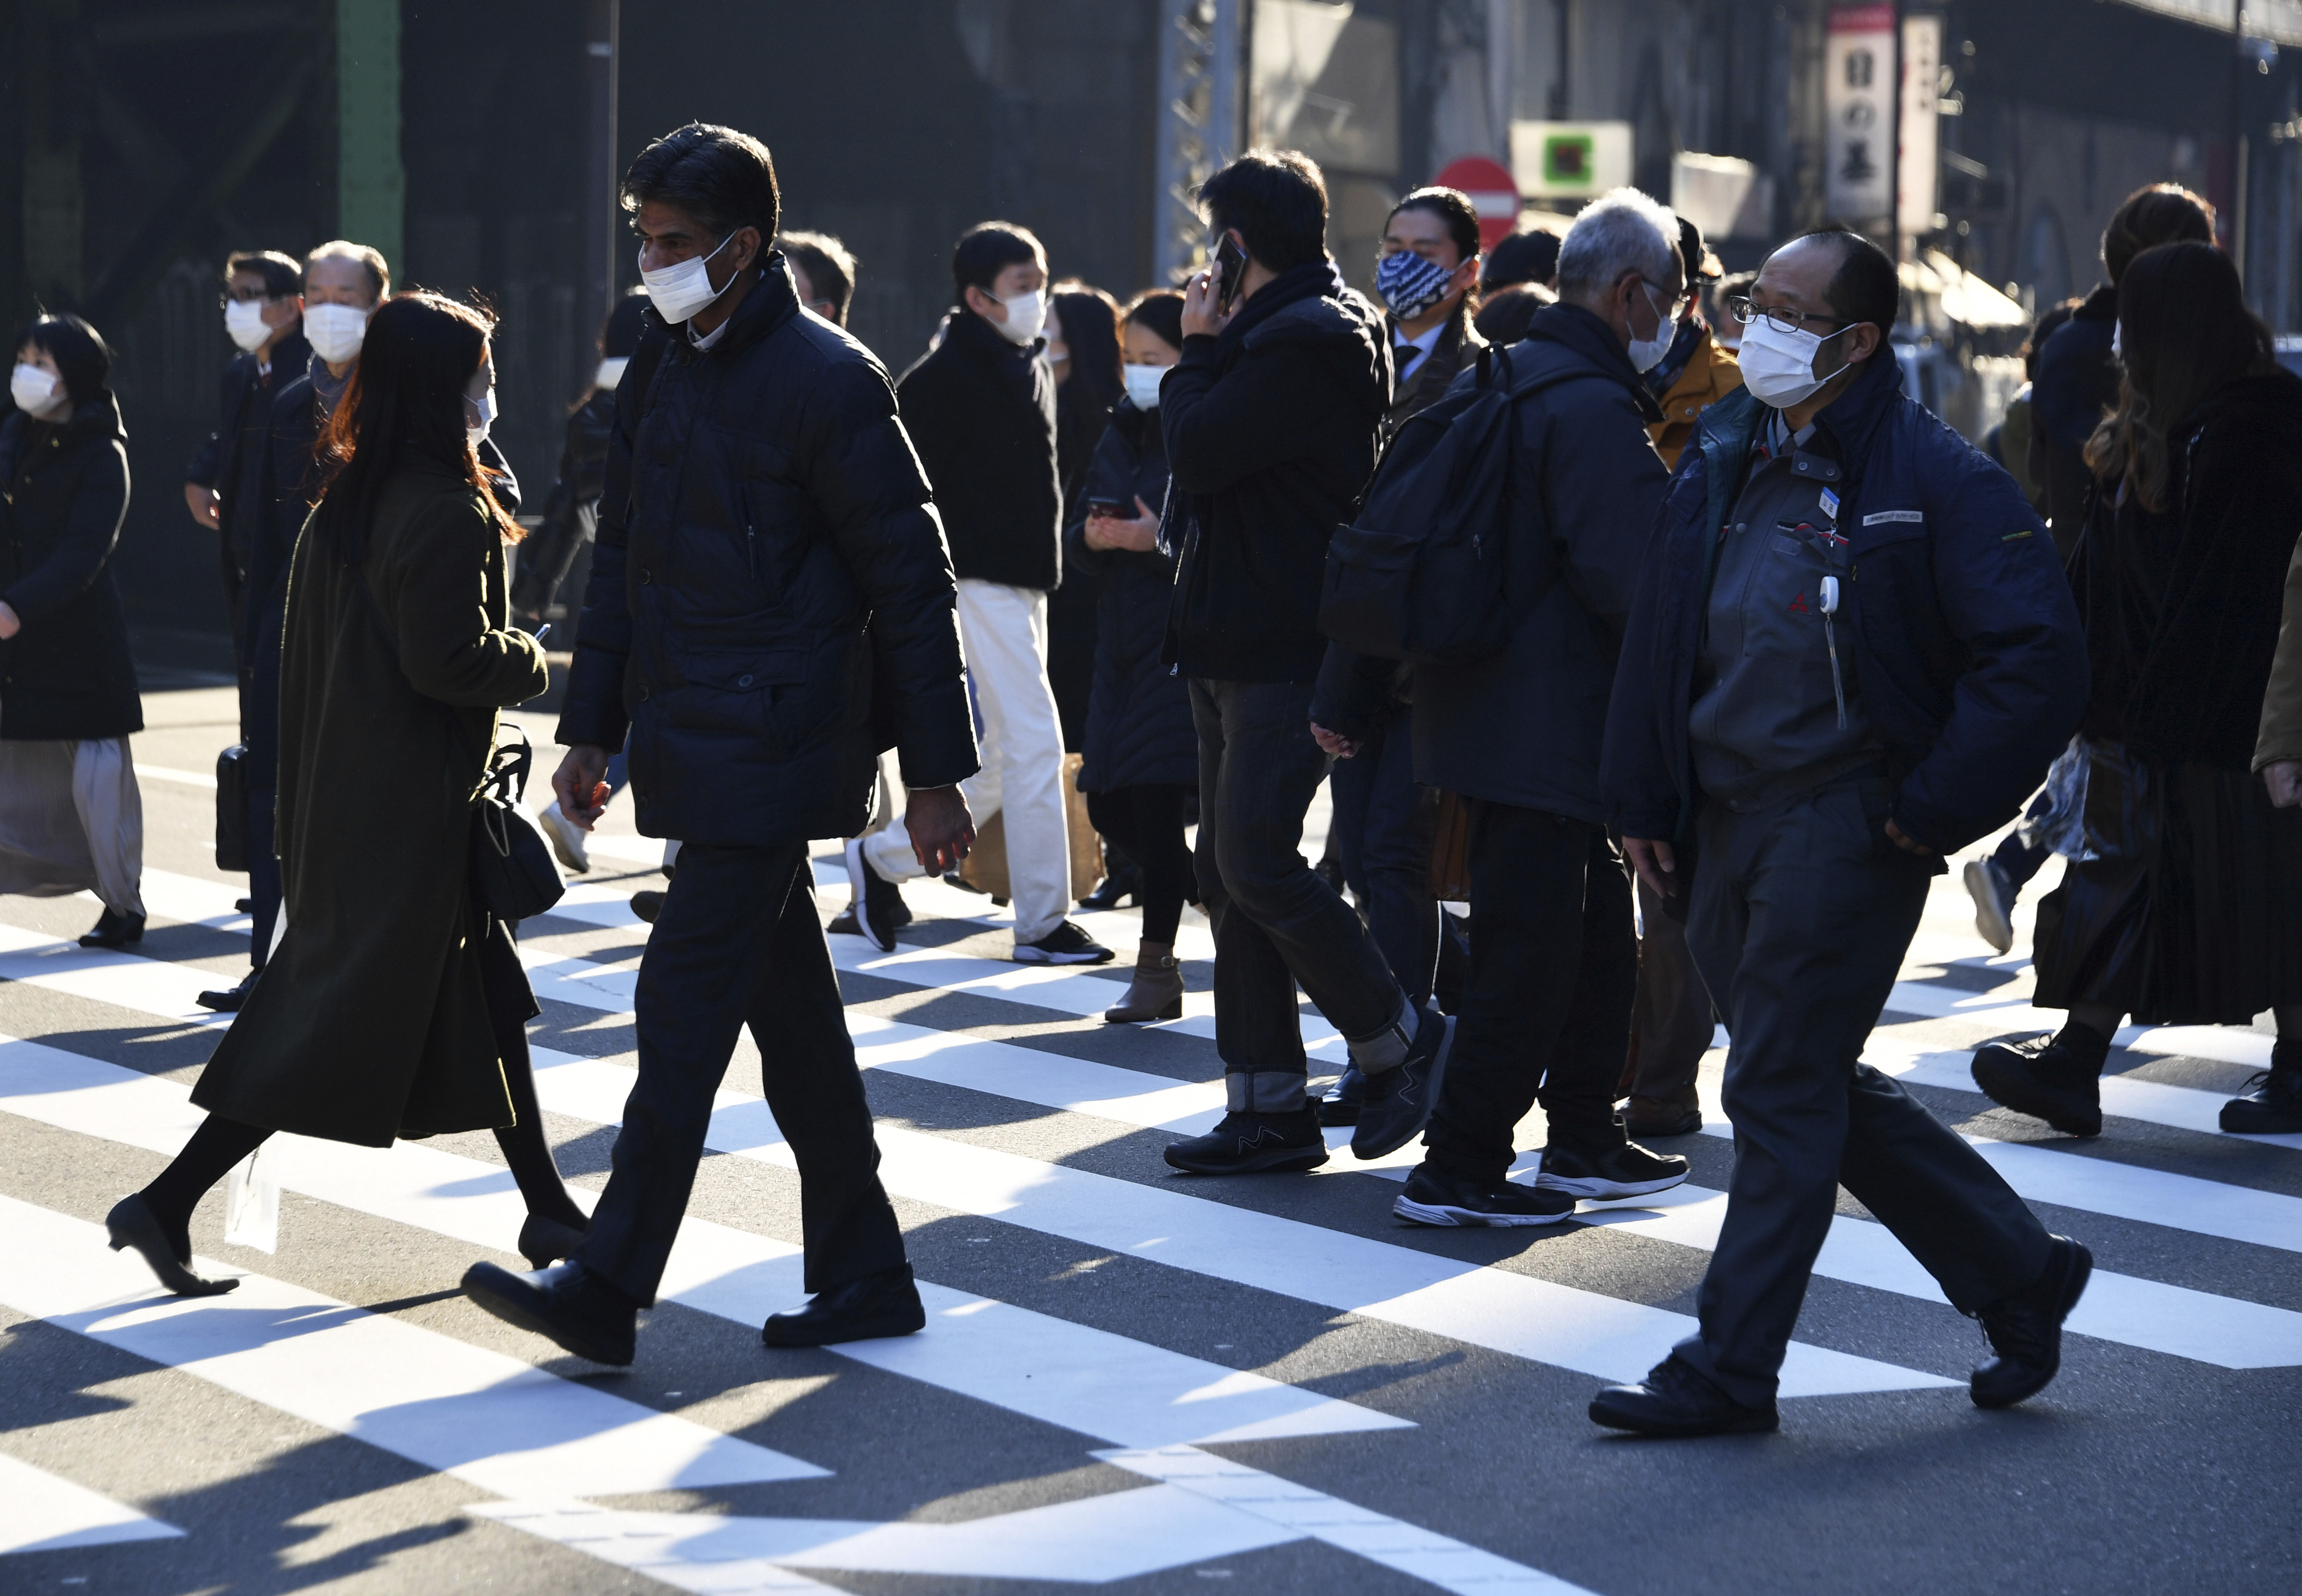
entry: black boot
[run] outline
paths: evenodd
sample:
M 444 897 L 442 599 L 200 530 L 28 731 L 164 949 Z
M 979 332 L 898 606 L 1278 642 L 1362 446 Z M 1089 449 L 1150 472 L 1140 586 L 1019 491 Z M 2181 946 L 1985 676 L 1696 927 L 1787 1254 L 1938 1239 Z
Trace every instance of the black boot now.
M 2302 1042 L 2280 1041 L 2274 1046 L 2271 1070 L 2255 1075 L 2247 1083 L 2247 1094 L 2224 1104 L 2220 1115 L 2220 1128 L 2226 1132 L 2243 1134 L 2287 1134 L 2302 1132 Z
M 102 912 L 95 928 L 79 938 L 80 945 L 94 948 L 117 948 L 139 942 L 146 928 L 146 916 L 119 914 L 108 907 Z
M 2058 1373 L 2063 1323 L 2080 1298 L 2089 1279 L 2094 1261 L 2088 1248 L 2066 1238 L 2054 1237 L 2048 1264 L 2039 1281 L 2024 1291 L 1976 1313 L 1995 1356 L 1975 1369 L 1970 1375 L 1970 1399 L 1979 1407 L 1994 1409 L 2019 1403 L 2045 1387 Z
M 2043 1121 L 2064 1134 L 2085 1138 L 2097 1136 L 2102 1129 L 2098 1081 L 2108 1048 L 2108 1039 L 2073 1021 L 2056 1035 L 2021 1043 L 1994 1043 L 1977 1049 L 1971 1067 L 1973 1079 L 1983 1093 L 2003 1107 Z

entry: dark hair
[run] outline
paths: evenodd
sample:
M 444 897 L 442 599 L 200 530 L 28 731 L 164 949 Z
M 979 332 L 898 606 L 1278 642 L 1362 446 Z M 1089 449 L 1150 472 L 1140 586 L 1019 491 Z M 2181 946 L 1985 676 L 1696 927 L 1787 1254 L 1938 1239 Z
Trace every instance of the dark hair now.
M 1392 207 L 1385 220 L 1385 226 L 1401 212 L 1416 211 L 1440 217 L 1447 225 L 1450 238 L 1458 250 L 1458 265 L 1482 254 L 1478 214 L 1468 196 L 1455 189 L 1433 186 L 1414 189 Z
M 1123 389 L 1117 302 L 1106 292 L 1074 279 L 1055 284 L 1051 302 L 1062 326 L 1070 364 L 1069 386 L 1082 391 L 1106 409 L 1115 402 Z
M 1180 326 L 1183 296 L 1180 291 L 1170 289 L 1152 289 L 1138 294 L 1125 309 L 1123 320 L 1126 324 L 1141 324 L 1180 353 L 1183 335 Z
M 1679 227 L 1678 248 L 1682 259 L 1685 284 L 1691 290 L 1696 287 L 1701 278 L 1702 263 L 1708 253 L 1706 243 L 1697 224 L 1682 214 L 1678 218 Z
M 817 297 L 831 306 L 831 321 L 844 327 L 846 323 L 857 272 L 855 258 L 837 237 L 826 233 L 802 231 L 783 233 L 777 240 L 778 248 L 804 272 Z
M 1473 326 L 1489 343 L 1505 345 L 1515 343 L 1525 337 L 1533 316 L 1543 307 L 1556 302 L 1556 294 L 1542 283 L 1515 282 L 1488 295 L 1474 318 Z
M 1046 252 L 1034 234 L 1020 224 L 996 220 L 981 223 L 965 231 L 954 244 L 951 261 L 954 287 L 954 303 L 964 307 L 966 289 L 972 286 L 989 293 L 1002 270 L 1018 264 L 1044 264 Z
M 2211 203 L 2179 185 L 2163 182 L 2138 189 L 2121 204 L 2105 229 L 2101 244 L 2102 256 L 2112 284 L 2120 285 L 2129 266 L 2139 253 L 2155 246 L 2180 240 L 2214 241 L 2215 214 Z
M 391 298 L 370 316 L 356 370 L 320 441 L 317 455 L 325 484 L 312 522 L 314 533 L 346 565 L 360 561 L 383 489 L 407 454 L 451 466 L 479 495 L 487 514 L 507 538 L 518 539 L 523 532 L 499 507 L 490 488 L 491 472 L 481 465 L 466 435 L 462 399 L 472 376 L 481 368 L 493 323 L 488 313 L 428 291 L 414 290 Z
M 20 349 L 29 345 L 48 355 L 56 364 L 65 394 L 77 405 L 92 399 L 105 391 L 113 353 L 94 326 L 74 313 L 40 315 L 21 331 L 13 349 Z
M 643 323 L 643 317 L 650 303 L 643 289 L 635 285 L 618 299 L 603 323 L 601 337 L 601 354 L 605 357 L 628 358 L 635 353 Z
M 756 228 L 763 241 L 775 236 L 779 218 L 779 192 L 770 153 L 758 139 L 729 127 L 693 122 L 651 143 L 631 164 L 619 188 L 622 208 L 635 213 L 643 203 L 659 203 L 679 210 L 721 241 L 745 226 Z
M 2215 391 L 2236 378 L 2273 366 L 2275 344 L 2269 327 L 2247 308 L 2237 270 L 2228 256 L 2208 241 L 2185 240 L 2147 248 L 2129 262 L 2120 285 L 2118 323 L 2122 371 L 2118 405 L 2104 419 L 2086 446 L 2085 458 L 2099 480 L 2123 482 L 2147 511 L 2163 509 L 2171 471 L 2169 439 Z
M 1557 234 L 1540 228 L 1515 233 L 1498 243 L 1487 255 L 1481 277 L 1481 288 L 1489 294 L 1519 283 L 1533 282 L 1549 285 L 1555 277 L 1561 238 Z
M 1197 200 L 1216 230 L 1238 229 L 1250 257 L 1275 273 L 1324 259 L 1329 197 L 1318 165 L 1296 150 L 1256 149 L 1244 154 L 1205 181 Z
M 2035 380 L 2038 360 L 2047 340 L 2069 320 L 2075 310 L 2084 304 L 2083 298 L 2073 297 L 2051 307 L 2038 317 L 2018 353 L 2024 363 L 2026 381 Z
M 388 264 L 382 253 L 372 247 L 338 239 L 320 245 L 307 254 L 305 265 L 307 273 L 312 264 L 325 258 L 347 258 L 356 261 L 365 269 L 370 283 L 372 297 L 379 305 L 390 291 L 390 273 Z
M 222 276 L 227 289 L 233 276 L 245 271 L 261 275 L 267 297 L 278 298 L 300 293 L 303 286 L 303 266 L 298 260 L 279 251 L 238 251 L 228 256 Z
M 1825 239 L 1838 250 L 1838 265 L 1826 289 L 1824 298 L 1834 315 L 1846 323 L 1872 323 L 1884 336 L 1896 322 L 1900 307 L 1900 281 L 1894 260 L 1874 242 L 1846 228 L 1824 227 L 1799 235 L 1792 243 Z

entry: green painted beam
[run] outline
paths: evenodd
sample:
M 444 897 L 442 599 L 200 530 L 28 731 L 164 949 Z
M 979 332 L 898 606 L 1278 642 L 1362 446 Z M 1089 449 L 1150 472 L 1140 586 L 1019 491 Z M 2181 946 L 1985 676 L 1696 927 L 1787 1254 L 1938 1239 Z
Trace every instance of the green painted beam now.
M 402 271 L 406 180 L 401 159 L 400 0 L 336 0 L 338 134 L 338 204 L 340 236 L 380 249 L 396 276 Z

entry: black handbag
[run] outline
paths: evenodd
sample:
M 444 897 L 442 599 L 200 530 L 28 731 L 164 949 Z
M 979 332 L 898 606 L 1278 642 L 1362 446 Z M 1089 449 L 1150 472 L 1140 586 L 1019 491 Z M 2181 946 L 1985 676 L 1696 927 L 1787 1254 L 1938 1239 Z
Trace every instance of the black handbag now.
M 523 804 L 533 750 L 524 730 L 508 721 L 501 723 L 500 740 L 490 755 L 486 777 L 474 805 L 469 852 L 471 884 L 475 898 L 491 915 L 508 921 L 519 921 L 551 909 L 566 891 L 545 837 Z
M 244 746 L 236 743 L 219 752 L 216 766 L 216 805 L 214 853 L 216 868 L 227 871 L 247 871 L 250 867 L 248 853 L 248 804 Z

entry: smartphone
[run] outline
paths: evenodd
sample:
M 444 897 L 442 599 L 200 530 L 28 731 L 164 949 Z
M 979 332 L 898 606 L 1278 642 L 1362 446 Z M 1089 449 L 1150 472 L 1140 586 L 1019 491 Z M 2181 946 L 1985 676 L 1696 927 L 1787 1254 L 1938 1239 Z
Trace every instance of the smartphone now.
M 1227 314 L 1238 292 L 1248 261 L 1247 254 L 1226 230 L 1222 236 L 1214 257 L 1216 309 L 1218 314 Z
M 1087 502 L 1088 515 L 1091 517 L 1097 517 L 1122 520 L 1135 519 L 1134 505 L 1113 500 L 1091 498 Z

